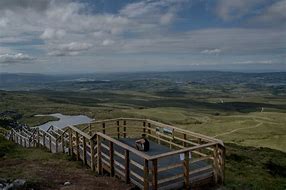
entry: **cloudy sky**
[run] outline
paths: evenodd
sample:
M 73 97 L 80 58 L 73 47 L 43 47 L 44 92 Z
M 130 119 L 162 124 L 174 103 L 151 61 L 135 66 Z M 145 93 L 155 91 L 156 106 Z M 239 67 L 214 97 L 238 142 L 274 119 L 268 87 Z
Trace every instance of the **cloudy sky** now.
M 192 70 L 232 70 L 255 71 L 286 71 L 286 0 L 148 0 L 144 1 L 134 0 L 0 0 L 0 72 L 64 73 L 105 72 L 130 71 L 153 71 Z

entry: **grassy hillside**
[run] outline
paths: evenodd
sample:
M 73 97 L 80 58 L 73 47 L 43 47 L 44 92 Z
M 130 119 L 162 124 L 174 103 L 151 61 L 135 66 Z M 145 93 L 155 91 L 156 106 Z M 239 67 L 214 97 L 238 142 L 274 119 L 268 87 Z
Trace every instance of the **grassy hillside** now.
M 278 190 L 282 190 L 286 188 L 286 153 L 266 148 L 260 148 L 246 147 L 233 144 L 226 144 L 226 162 L 225 177 L 226 175 L 225 188 L 228 189 L 244 189 L 267 190 L 273 189 Z
M 66 78 L 70 80 L 56 79 L 51 83 L 47 80 L 43 83 L 38 82 L 36 86 L 28 82 L 22 85 L 22 89 L 27 89 L 31 91 L 0 91 L 0 112 L 9 110 L 19 113 L 22 117 L 17 121 L 33 126 L 56 119 L 52 117 L 34 117 L 35 114 L 59 113 L 72 115 L 83 114 L 96 119 L 101 119 L 121 117 L 130 117 L 149 118 L 221 139 L 227 144 L 226 183 L 226 189 L 285 189 L 285 181 L 286 143 L 286 90 L 285 73 L 267 74 L 218 73 L 212 72 L 201 73 L 197 72 L 191 73 L 185 72 L 181 73 L 163 73 L 125 75 L 121 74 L 114 76 L 102 75 L 94 80 L 77 80 L 76 76 Z M 85 77 L 89 79 L 95 77 L 92 75 L 79 77 Z M 5 88 L 10 88 L 8 84 Z
M 225 114 L 218 114 L 198 113 L 191 110 L 173 107 L 166 108 L 133 109 L 124 110 L 124 112 L 137 114 L 137 115 L 163 121 L 169 123 L 171 123 L 185 129 L 215 137 L 221 139 L 226 142 L 230 142 L 248 146 L 265 147 L 280 150 L 286 152 L 286 114 L 277 112 L 254 112 L 246 114 L 245 113 Z
M 119 189 L 117 190 L 126 189 L 131 189 L 132 185 L 127 185 L 115 178 L 97 176 L 87 168 L 86 168 L 79 162 L 73 161 L 67 156 L 63 154 L 52 154 L 43 149 L 33 148 L 26 149 L 6 140 L 0 134 L 0 178 L 12 180 L 19 179 L 25 179 L 27 182 L 25 189 L 42 189 L 46 190 L 63 189 L 67 190 L 80 189 Z M 72 184 L 69 186 L 63 186 L 68 180 Z

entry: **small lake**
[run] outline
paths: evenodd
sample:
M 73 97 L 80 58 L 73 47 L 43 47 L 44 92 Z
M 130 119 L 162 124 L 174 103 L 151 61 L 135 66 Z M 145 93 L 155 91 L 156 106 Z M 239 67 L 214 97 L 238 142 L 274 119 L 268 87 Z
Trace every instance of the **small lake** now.
M 38 126 L 36 127 L 42 128 L 40 129 L 46 130 L 52 125 L 57 127 L 59 128 L 63 128 L 68 126 L 69 125 L 74 125 L 90 123 L 94 120 L 84 115 L 78 115 L 72 116 L 68 115 L 64 115 L 60 113 L 54 113 L 56 114 L 39 115 L 35 115 L 36 117 L 47 116 L 51 116 L 55 117 L 59 119 L 58 121 L 51 121 Z

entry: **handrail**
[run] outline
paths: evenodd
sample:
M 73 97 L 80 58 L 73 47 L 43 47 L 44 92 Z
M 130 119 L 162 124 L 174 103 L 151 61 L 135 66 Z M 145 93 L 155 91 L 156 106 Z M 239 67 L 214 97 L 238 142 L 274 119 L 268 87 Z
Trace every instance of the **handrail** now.
M 14 129 L 11 130 L 19 136 L 27 140 L 29 140 L 29 138 L 22 135 Z
M 79 129 L 75 127 L 70 125 L 69 127 L 68 125 L 69 128 L 75 131 L 89 140 L 93 137 L 83 132 Z
M 151 160 L 163 158 L 168 156 L 172 156 L 173 155 L 182 153 L 186 152 L 190 151 L 188 152 L 203 148 L 216 145 L 217 144 L 219 143 L 215 142 L 211 142 L 213 143 L 209 143 L 193 147 L 184 148 L 182 149 L 173 151 L 160 154 L 159 155 L 151 156 L 150 159 Z
M 53 126 L 53 127 L 62 132 L 63 132 L 65 131 L 60 128 L 56 126 Z
M 182 133 L 187 133 L 191 135 L 199 137 L 203 139 L 206 139 L 210 141 L 214 141 L 218 142 L 223 145 L 223 142 L 221 140 L 214 138 L 204 135 L 189 131 L 176 127 L 175 127 L 171 125 L 166 124 L 155 121 L 154 120 L 146 119 L 146 121 L 159 127 L 166 127 L 174 129 L 177 131 L 184 132 Z
M 40 129 L 38 130 L 44 133 L 44 134 L 55 138 L 55 137 L 51 135 L 51 134 L 44 130 Z
M 156 121 L 150 119 L 132 118 L 125 118 L 121 117 L 119 118 L 110 119 L 100 120 L 94 121 L 89 124 L 92 124 L 101 123 L 115 121 L 121 121 L 125 120 L 130 121 L 140 121 L 149 123 L 154 125 L 158 127 L 162 127 L 175 129 L 175 130 L 183 133 L 187 133 L 188 134 L 199 138 L 204 139 L 211 142 L 217 142 L 223 146 L 224 146 L 223 141 L 220 140 L 215 138 L 204 135 L 197 133 L 182 129 L 168 124 L 166 124 Z M 87 129 L 87 128 L 88 127 L 84 128 Z
M 30 135 L 34 134 L 25 127 L 21 128 L 28 134 L 29 133 Z
M 49 132 L 50 129 L 53 129 L 53 125 L 52 125 L 45 131 Z
M 58 138 L 59 139 L 63 136 L 64 138 L 64 136 L 69 129 L 69 128 L 64 129 L 66 130 L 61 130 L 64 132 L 60 135 L 62 136 L 57 137 L 56 141 L 57 140 L 58 142 Z

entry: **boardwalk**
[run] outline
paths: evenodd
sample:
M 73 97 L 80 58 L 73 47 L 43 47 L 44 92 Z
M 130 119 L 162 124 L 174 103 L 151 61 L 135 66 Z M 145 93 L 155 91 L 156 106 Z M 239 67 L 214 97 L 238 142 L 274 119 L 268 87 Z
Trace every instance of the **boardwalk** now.
M 113 176 L 117 176 L 127 183 L 132 183 L 143 189 L 166 189 L 183 188 L 187 189 L 193 186 L 199 186 L 206 183 L 222 183 L 224 179 L 224 147 L 222 142 L 216 139 L 160 123 L 151 120 L 141 119 L 120 118 L 93 122 L 91 125 L 69 126 L 63 130 L 55 127 L 51 127 L 46 131 L 39 129 L 34 129 L 24 128 L 18 131 L 12 130 L 11 132 L 10 139 L 25 147 L 40 146 L 45 147 L 54 153 L 59 152 L 67 153 L 73 156 L 76 160 L 81 160 L 93 170 L 100 174 L 106 172 Z M 150 151 L 146 152 L 137 151 L 134 147 L 135 140 L 142 134 L 146 134 L 150 142 Z

